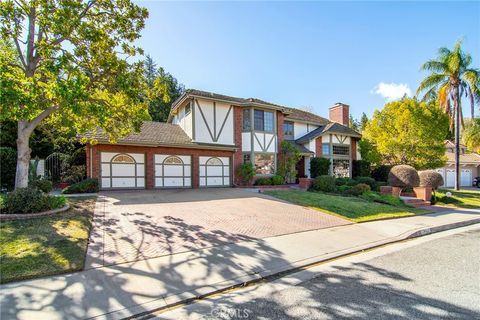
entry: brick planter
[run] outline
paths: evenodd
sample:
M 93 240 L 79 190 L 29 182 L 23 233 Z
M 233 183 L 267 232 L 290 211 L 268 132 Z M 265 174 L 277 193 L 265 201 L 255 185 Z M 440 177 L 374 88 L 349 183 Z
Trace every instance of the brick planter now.
M 430 187 L 416 187 L 415 186 L 414 191 L 416 198 L 421 199 L 425 201 L 430 201 L 432 196 L 432 188 Z
M 46 216 L 57 214 L 68 210 L 71 207 L 68 205 L 63 206 L 65 207 L 50 210 L 38 213 L 30 213 L 8 214 L 0 214 L 0 221 L 19 220 L 29 219 Z
M 391 195 L 392 193 L 392 187 L 390 186 L 381 186 L 380 189 L 380 193 L 385 194 Z
M 305 190 L 309 189 L 312 186 L 313 182 L 314 179 L 308 178 L 299 178 L 299 188 Z
M 402 188 L 398 187 L 390 187 L 392 188 L 391 190 L 391 194 L 395 196 L 400 196 L 401 194 Z

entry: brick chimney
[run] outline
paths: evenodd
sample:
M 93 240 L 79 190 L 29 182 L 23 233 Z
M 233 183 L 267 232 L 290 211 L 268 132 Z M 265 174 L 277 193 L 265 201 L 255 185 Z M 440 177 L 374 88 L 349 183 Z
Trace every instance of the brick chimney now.
M 333 122 L 337 122 L 346 126 L 350 125 L 349 124 L 349 105 L 341 103 L 336 103 L 335 105 L 329 108 L 329 120 Z

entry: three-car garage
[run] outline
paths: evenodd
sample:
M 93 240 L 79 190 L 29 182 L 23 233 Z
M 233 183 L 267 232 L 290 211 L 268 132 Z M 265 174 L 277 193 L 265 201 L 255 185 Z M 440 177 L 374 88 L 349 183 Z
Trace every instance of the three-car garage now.
M 153 188 L 181 188 L 204 187 L 227 187 L 231 186 L 232 180 L 231 163 L 231 157 L 227 156 L 210 154 L 200 156 L 194 155 L 157 153 L 153 154 L 143 153 L 119 152 L 100 152 L 99 156 L 100 160 L 100 177 L 101 189 L 141 189 L 148 188 L 147 180 L 153 180 Z M 154 170 L 147 170 L 150 166 Z M 148 161 L 152 162 L 149 167 Z

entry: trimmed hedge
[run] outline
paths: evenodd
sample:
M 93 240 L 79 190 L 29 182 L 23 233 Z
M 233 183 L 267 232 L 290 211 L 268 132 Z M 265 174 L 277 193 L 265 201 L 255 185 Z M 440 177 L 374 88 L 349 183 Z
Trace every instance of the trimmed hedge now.
M 388 181 L 388 176 L 392 166 L 384 165 L 380 165 L 372 169 L 371 174 L 372 175 L 369 175 L 377 181 L 384 181 L 384 182 Z
M 367 192 L 371 191 L 370 186 L 366 184 L 361 183 L 352 187 L 346 191 L 344 192 L 347 194 L 355 196 L 359 196 L 366 192 Z
M 62 195 L 58 197 L 49 195 L 36 188 L 29 187 L 27 188 L 19 188 L 7 195 L 4 200 L 4 204 L 2 209 L 2 213 L 7 214 L 30 213 L 36 213 L 58 208 L 65 206 L 65 199 Z
M 274 186 L 275 185 L 282 185 L 284 183 L 284 179 L 283 177 L 279 175 L 276 175 L 271 178 L 271 181 Z
M 99 184 L 97 179 L 93 178 L 89 178 L 77 183 L 71 185 L 62 190 L 62 193 L 66 194 L 79 193 L 95 193 L 99 191 Z
M 335 192 L 336 188 L 335 179 L 335 177 L 327 175 L 322 175 L 317 177 L 316 177 L 313 183 L 312 188 L 317 191 L 330 192 Z
M 419 174 L 420 182 L 420 186 L 425 187 L 430 187 L 435 190 L 436 189 L 444 184 L 444 180 L 441 174 L 435 171 L 431 170 L 424 170 L 426 171 L 421 171 L 417 174 Z
M 365 160 L 353 160 L 352 163 L 352 175 L 354 178 L 357 177 L 370 177 L 371 173 L 370 166 L 370 162 Z
M 354 179 L 359 183 L 361 183 L 366 184 L 370 186 L 371 190 L 374 190 L 376 187 L 376 183 L 375 179 L 374 179 L 370 177 L 358 177 Z
M 310 160 L 310 174 L 311 178 L 316 178 L 323 175 L 327 175 L 329 174 L 330 164 L 330 159 L 324 158 L 315 157 Z
M 390 171 L 388 178 L 388 182 L 390 186 L 403 188 L 410 187 L 410 188 L 419 186 L 420 180 L 419 176 L 415 168 L 411 166 L 407 165 L 398 165 L 393 167 Z
M 339 186 L 345 185 L 352 186 L 357 184 L 359 183 L 355 180 L 347 177 L 338 177 L 340 178 L 336 178 L 336 185 Z
M 260 178 L 255 181 L 255 185 L 261 185 L 259 186 L 268 185 L 272 185 L 272 179 L 270 178 Z
M 52 182 L 46 179 L 39 179 L 29 182 L 29 186 L 36 188 L 46 193 L 48 193 L 53 190 L 53 186 Z

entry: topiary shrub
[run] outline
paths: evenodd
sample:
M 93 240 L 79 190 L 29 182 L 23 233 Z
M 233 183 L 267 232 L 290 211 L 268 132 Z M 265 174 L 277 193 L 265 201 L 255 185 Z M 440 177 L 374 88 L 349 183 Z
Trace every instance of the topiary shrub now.
M 424 170 L 426 171 L 422 171 L 418 172 L 420 180 L 420 182 L 419 186 L 424 187 L 430 187 L 434 190 L 438 189 L 438 188 L 444 184 L 444 180 L 441 174 L 435 171 L 431 170 Z
M 4 200 L 4 206 L 1 213 L 11 214 L 24 213 L 35 213 L 63 207 L 65 204 L 65 198 L 52 196 L 44 193 L 40 190 L 32 187 L 26 188 L 19 188 L 8 194 Z
M 266 185 L 272 185 L 272 179 L 270 178 L 260 178 L 255 181 L 255 185 L 263 186 Z
M 53 185 L 51 181 L 46 179 L 39 179 L 31 181 L 29 183 L 30 188 L 31 187 L 36 188 L 44 192 L 44 193 L 48 193 L 53 190 Z
M 335 192 L 336 188 L 335 181 L 335 177 L 327 175 L 322 175 L 317 177 L 316 177 L 313 183 L 312 188 L 317 191 L 330 192 Z
M 352 163 L 352 175 L 354 178 L 359 176 L 364 177 L 369 177 L 371 173 L 370 166 L 370 162 L 365 160 L 353 160 Z
M 406 165 L 399 165 L 392 167 L 388 176 L 388 182 L 390 186 L 402 188 L 412 187 L 416 187 L 420 184 L 420 179 L 418 174 L 416 170 L 412 166 Z
M 62 193 L 66 194 L 79 193 L 95 193 L 99 191 L 99 184 L 97 179 L 93 178 L 89 178 L 82 181 L 69 186 L 62 190 Z
M 244 185 L 249 185 L 255 175 L 255 170 L 252 164 L 248 162 L 239 165 L 236 170 L 236 174 Z
M 345 193 L 352 188 L 352 186 L 346 185 L 342 185 L 337 187 L 337 192 L 341 193 Z
M 374 190 L 376 187 L 376 182 L 373 178 L 369 177 L 358 177 L 354 179 L 359 183 L 361 183 L 366 184 L 370 186 L 371 190 Z
M 284 179 L 283 177 L 279 175 L 276 175 L 271 178 L 271 181 L 274 186 L 275 185 L 282 185 L 284 183 Z
M 324 158 L 315 157 L 310 160 L 310 174 L 311 178 L 315 178 L 323 175 L 327 175 L 329 174 L 330 164 L 330 159 Z
M 371 173 L 371 177 L 375 179 L 377 181 L 382 181 L 387 182 L 389 173 L 392 167 L 387 165 L 379 165 L 372 169 Z
M 14 187 L 15 181 L 16 163 L 17 159 L 16 150 L 12 148 L 8 147 L 0 147 L 0 183 L 2 188 L 6 188 L 8 190 L 12 190 Z
M 367 192 L 371 191 L 370 186 L 366 184 L 361 183 L 352 187 L 344 193 L 355 196 L 359 196 L 366 192 Z

